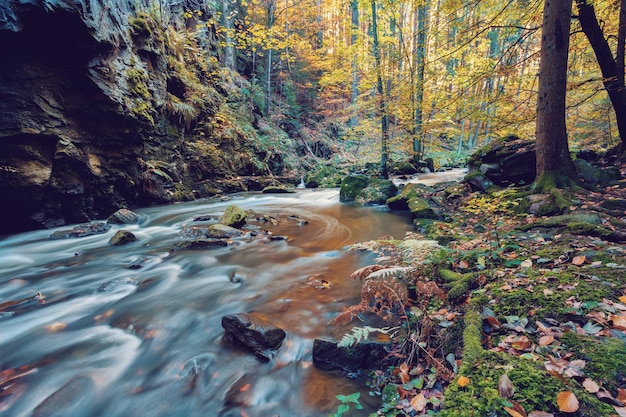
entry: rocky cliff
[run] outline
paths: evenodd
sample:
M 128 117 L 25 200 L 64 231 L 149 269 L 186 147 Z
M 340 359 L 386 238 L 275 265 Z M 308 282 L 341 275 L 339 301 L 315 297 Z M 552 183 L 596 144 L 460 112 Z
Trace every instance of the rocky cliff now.
M 6 0 L 0 3 L 0 56 L 4 57 L 0 71 L 0 193 L 3 197 L 3 214 L 0 218 L 0 234 L 104 218 L 118 208 L 169 202 L 246 189 L 246 183 L 238 179 L 239 175 L 282 174 L 283 161 L 266 150 L 256 148 L 246 140 L 257 117 L 252 101 L 242 96 L 246 90 L 233 88 L 226 94 L 225 84 L 246 83 L 238 74 L 221 75 L 215 59 L 210 59 L 210 33 L 206 34 L 204 50 L 197 49 L 192 55 L 181 44 L 191 44 L 185 33 L 185 24 L 198 24 L 173 17 L 183 15 L 184 2 L 177 2 L 179 10 L 159 8 L 147 0 Z M 245 120 L 243 128 L 234 120 Z

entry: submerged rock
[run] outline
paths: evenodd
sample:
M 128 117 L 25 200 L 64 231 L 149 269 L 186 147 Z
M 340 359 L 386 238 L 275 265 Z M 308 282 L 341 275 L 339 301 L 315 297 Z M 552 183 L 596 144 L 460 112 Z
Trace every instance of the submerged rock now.
M 54 232 L 50 237 L 50 239 L 56 239 L 73 238 L 84 237 L 93 235 L 106 233 L 111 227 L 111 225 L 100 222 L 94 223 L 82 224 L 73 228 L 69 230 L 62 230 Z
M 75 415 L 84 413 L 84 407 L 89 407 L 90 399 L 93 399 L 95 388 L 94 382 L 91 378 L 84 376 L 76 376 L 59 389 L 50 395 L 37 406 L 32 413 L 32 417 L 57 417 Z
M 337 342 L 321 339 L 315 339 L 313 346 L 313 364 L 320 369 L 327 370 L 341 369 L 345 371 L 352 372 L 369 369 L 379 369 L 382 361 L 388 353 L 387 344 L 374 342 L 362 342 L 353 346 L 345 347 L 338 347 Z
M 218 239 L 197 239 L 195 240 L 178 242 L 171 246 L 171 251 L 192 250 L 200 250 L 213 249 L 218 248 L 225 247 L 229 244 L 226 241 Z
M 237 342 L 252 350 L 257 357 L 264 361 L 268 361 L 273 358 L 276 352 L 281 346 L 286 336 L 285 331 L 273 325 L 261 316 L 251 313 L 239 313 L 222 317 L 222 326 L 226 331 L 224 336 L 226 340 Z
M 238 237 L 243 235 L 243 231 L 233 227 L 227 226 L 223 224 L 214 224 L 209 226 L 206 230 L 206 236 L 210 238 L 220 238 L 218 239 L 227 238 Z

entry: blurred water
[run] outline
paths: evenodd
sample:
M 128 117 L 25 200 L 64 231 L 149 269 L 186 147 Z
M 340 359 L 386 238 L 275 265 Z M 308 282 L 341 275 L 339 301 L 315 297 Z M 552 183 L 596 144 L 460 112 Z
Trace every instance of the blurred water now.
M 322 336 L 339 337 L 350 329 L 327 324 L 342 308 L 358 301 L 360 284 L 349 279 L 350 273 L 371 261 L 373 255 L 346 251 L 347 245 L 389 234 L 401 239 L 410 228 L 410 221 L 402 215 L 390 213 L 380 207 L 362 207 L 338 203 L 338 190 L 302 190 L 295 194 L 267 195 L 250 193 L 239 195 L 228 201 L 199 201 L 139 210 L 141 221 L 135 225 L 113 226 L 107 233 L 88 237 L 51 240 L 52 229 L 10 236 L 0 241 L 0 303 L 25 300 L 0 312 L 0 384 L 13 368 L 29 374 L 0 386 L 0 416 L 101 416 L 105 417 L 158 416 L 325 416 L 337 408 L 336 394 L 350 394 L 361 386 L 337 373 L 320 372 L 312 366 L 312 339 Z M 287 238 L 273 241 L 245 236 L 225 248 L 196 251 L 170 251 L 171 245 L 180 240 L 182 230 L 211 223 L 192 221 L 197 216 L 219 217 L 230 203 L 255 212 L 255 217 L 274 216 L 279 224 L 250 220 L 249 228 Z M 222 344 L 221 316 L 241 312 L 258 312 L 288 333 L 284 344 L 272 362 L 262 364 L 252 354 Z M 139 241 L 115 248 L 107 242 L 121 228 L 135 233 Z M 332 288 L 317 288 L 310 277 L 331 282 Z M 233 283 L 229 278 L 233 273 L 241 282 Z

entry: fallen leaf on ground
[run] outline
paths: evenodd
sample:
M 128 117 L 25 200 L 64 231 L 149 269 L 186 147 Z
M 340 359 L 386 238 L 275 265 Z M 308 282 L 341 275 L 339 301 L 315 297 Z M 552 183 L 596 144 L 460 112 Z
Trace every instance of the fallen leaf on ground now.
M 538 343 L 539 343 L 540 346 L 545 346 L 549 345 L 554 342 L 554 336 L 550 335 L 545 335 L 540 338 Z
M 586 261 L 586 256 L 582 255 L 578 256 L 577 256 L 572 259 L 572 264 L 578 266 L 583 265 Z
M 554 414 L 542 411 L 533 411 L 527 415 L 529 416 L 527 417 L 554 417 Z
M 468 377 L 464 376 L 460 376 L 457 381 L 457 383 L 460 387 L 464 387 L 470 384 L 470 380 Z
M 577 398 L 573 392 L 569 391 L 562 391 L 557 396 L 557 402 L 560 411 L 568 413 L 572 413 L 578 411 L 579 407 L 579 402 Z
M 418 412 L 422 412 L 426 408 L 427 402 L 427 400 L 424 395 L 421 392 L 413 398 L 410 403 L 413 408 Z
M 503 374 L 499 379 L 498 386 L 499 397 L 509 399 L 514 395 L 515 389 L 510 379 L 507 374 Z
M 590 393 L 597 393 L 600 389 L 599 385 L 594 381 L 588 378 L 586 378 L 583 382 L 582 384 L 585 389 Z

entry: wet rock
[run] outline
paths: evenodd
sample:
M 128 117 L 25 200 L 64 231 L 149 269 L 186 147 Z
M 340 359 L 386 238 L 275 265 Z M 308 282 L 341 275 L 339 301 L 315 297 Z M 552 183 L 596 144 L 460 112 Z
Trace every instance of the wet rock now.
M 507 186 L 511 184 L 520 185 L 529 184 L 534 181 L 536 174 L 536 163 L 535 142 L 522 139 L 514 135 L 510 135 L 494 141 L 486 145 L 473 154 L 468 161 L 468 166 L 469 174 L 477 173 L 481 173 L 498 186 Z
M 131 232 L 124 230 L 120 230 L 113 235 L 109 241 L 109 244 L 116 246 L 120 246 L 128 244 L 134 242 L 138 240 L 136 236 Z
M 50 239 L 58 239 L 73 238 L 84 237 L 93 235 L 106 233 L 111 227 L 111 225 L 100 222 L 94 223 L 82 224 L 73 228 L 69 230 L 62 230 L 54 232 L 50 237 Z
M 197 239 L 195 240 L 187 241 L 183 241 L 175 243 L 171 248 L 172 251 L 193 250 L 203 250 L 220 248 L 225 247 L 229 244 L 226 241 L 218 239 Z
M 262 193 L 267 194 L 272 193 L 277 194 L 292 193 L 296 192 L 284 186 L 266 186 L 262 191 Z
M 49 396 L 34 409 L 31 417 L 65 417 L 73 415 L 88 415 L 85 411 L 85 407 L 89 405 L 94 393 L 94 384 L 90 377 L 79 376 L 72 379 L 58 390 Z
M 121 287 L 130 286 L 134 287 L 138 286 L 138 282 L 136 280 L 129 278 L 122 279 L 118 279 L 109 281 L 101 285 L 97 290 L 97 292 L 111 292 Z
M 409 183 L 404 186 L 398 195 L 392 197 L 387 200 L 386 203 L 390 209 L 397 210 L 409 210 L 409 203 L 408 203 L 411 198 L 420 197 L 431 191 L 426 185 L 417 183 Z
M 342 179 L 345 174 L 335 167 L 331 165 L 323 165 L 314 170 L 307 173 L 306 174 L 303 179 L 307 188 L 332 188 L 341 186 Z
M 408 205 L 409 210 L 412 214 L 414 219 L 438 219 L 439 217 L 435 212 L 427 199 L 415 197 L 409 200 Z
M 210 238 L 216 238 L 221 239 L 226 238 L 239 237 L 243 235 L 242 231 L 236 228 L 224 225 L 225 224 L 214 224 L 209 226 L 206 230 L 206 236 Z
M 239 313 L 222 317 L 222 326 L 225 330 L 225 337 L 227 340 L 236 341 L 252 350 L 257 357 L 264 361 L 268 361 L 273 358 L 276 352 L 281 346 L 286 335 L 285 331 L 273 325 L 261 316 L 251 313 Z
M 390 169 L 391 172 L 396 175 L 412 175 L 418 173 L 418 169 L 411 163 L 407 161 L 403 161 L 401 162 L 397 162 L 393 163 Z
M 369 369 L 379 369 L 382 361 L 388 353 L 388 344 L 373 342 L 362 342 L 350 347 L 338 347 L 337 342 L 321 339 L 315 339 L 313 346 L 313 363 L 318 369 L 329 370 L 339 369 L 345 371 L 352 372 Z
M 397 187 L 392 181 L 384 179 L 373 178 L 363 175 L 351 175 L 346 177 L 342 181 L 340 191 L 340 201 L 345 202 L 350 202 L 352 201 L 363 204 L 384 204 L 390 198 L 396 195 L 398 191 Z
M 120 209 L 114 213 L 107 219 L 107 223 L 112 224 L 136 224 L 139 220 L 139 216 L 134 212 L 130 210 L 126 209 Z
M 237 228 L 241 227 L 246 224 L 247 218 L 247 214 L 244 210 L 239 207 L 235 205 L 229 205 L 226 209 L 219 221 L 220 224 Z

